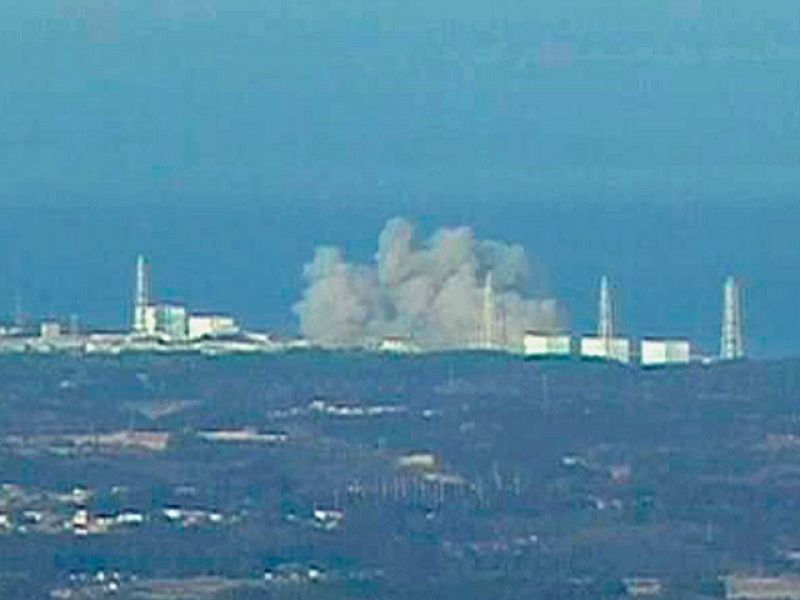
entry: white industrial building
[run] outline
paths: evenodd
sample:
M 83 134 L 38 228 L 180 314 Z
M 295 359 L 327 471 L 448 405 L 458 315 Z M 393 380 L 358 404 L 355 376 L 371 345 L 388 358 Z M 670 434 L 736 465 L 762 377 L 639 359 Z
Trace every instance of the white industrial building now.
M 411 354 L 420 352 L 420 348 L 409 339 L 402 337 L 393 336 L 384 338 L 379 344 L 378 349 L 380 352 L 401 354 Z
M 188 314 L 185 306 L 174 304 L 152 304 L 144 307 L 143 314 L 143 329 L 142 333 L 153 336 L 163 336 L 175 340 L 187 338 L 188 328 Z
M 184 306 L 175 304 L 154 304 L 146 306 L 143 312 L 143 333 L 152 336 L 162 336 L 172 340 L 188 339 L 195 340 L 238 334 L 240 330 L 234 318 L 230 316 L 221 314 L 190 314 Z
M 566 358 L 570 357 L 572 350 L 572 345 L 571 336 L 566 334 L 555 334 L 530 331 L 525 333 L 523 340 L 523 350 L 524 356 L 531 358 L 557 358 L 561 357 Z
M 140 328 L 135 330 L 136 332 L 151 335 L 155 335 L 157 328 L 157 305 L 147 305 L 140 308 L 141 324 Z
M 589 359 L 614 361 L 629 364 L 631 355 L 631 344 L 629 338 L 615 337 L 583 336 L 580 341 L 580 354 L 582 358 Z
M 44 340 L 52 340 L 57 339 L 61 337 L 61 327 L 59 323 L 55 321 L 45 321 L 40 324 L 40 338 Z
M 598 312 L 598 326 L 596 335 L 583 336 L 580 340 L 580 355 L 582 359 L 622 362 L 626 364 L 630 362 L 631 354 L 631 344 L 629 339 L 617 336 L 616 312 L 610 284 L 606 276 L 601 276 Z
M 730 575 L 721 578 L 725 589 L 725 598 L 732 600 L 800 600 L 800 578 L 795 575 L 769 576 Z
M 211 338 L 228 335 L 234 335 L 239 333 L 239 328 L 234 318 L 227 315 L 215 314 L 191 314 L 188 319 L 188 338 L 193 339 Z
M 657 366 L 681 364 L 685 364 L 690 362 L 691 347 L 689 340 L 677 339 L 644 339 L 641 343 L 641 348 L 640 359 L 642 366 Z
M 152 284 L 152 274 L 150 264 L 144 256 L 139 256 L 137 260 L 136 277 L 136 287 L 134 299 L 134 314 L 133 333 L 169 341 L 201 340 L 203 339 L 238 334 L 240 330 L 235 320 L 228 315 L 216 314 L 190 314 L 185 306 L 180 304 L 162 303 L 153 301 Z

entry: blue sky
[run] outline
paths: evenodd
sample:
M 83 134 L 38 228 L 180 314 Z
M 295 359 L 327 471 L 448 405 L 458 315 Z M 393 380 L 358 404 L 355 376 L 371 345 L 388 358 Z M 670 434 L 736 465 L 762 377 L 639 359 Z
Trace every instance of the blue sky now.
M 609 173 L 625 182 L 702 179 L 708 171 L 736 186 L 764 178 L 767 189 L 796 184 L 800 117 L 800 9 L 795 2 L 773 0 L 763 3 L 699 0 L 652 2 L 289 2 L 253 0 L 167 0 L 156 2 L 113 0 L 29 0 L 5 2 L 0 10 L 0 65 L 4 73 L 0 106 L 6 139 L 0 150 L 5 197 L 122 196 L 166 198 L 171 195 L 250 196 L 381 195 L 384 191 L 413 194 L 504 193 L 533 197 L 540 185 L 581 184 L 588 190 Z

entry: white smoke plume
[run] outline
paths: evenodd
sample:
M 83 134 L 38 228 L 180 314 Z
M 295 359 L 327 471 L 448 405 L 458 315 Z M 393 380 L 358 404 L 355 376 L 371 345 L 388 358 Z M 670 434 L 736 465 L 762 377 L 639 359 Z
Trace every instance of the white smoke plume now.
M 319 247 L 312 262 L 304 267 L 304 276 L 308 285 L 294 310 L 299 317 L 302 334 L 315 343 L 329 347 L 371 346 L 388 337 L 401 337 L 424 349 L 452 349 L 487 345 L 520 348 L 525 330 L 554 331 L 560 326 L 559 310 L 554 300 L 527 298 L 522 291 L 531 288 L 529 261 L 522 246 L 477 239 L 471 229 L 466 227 L 440 229 L 428 240 L 418 241 L 414 226 L 400 217 L 387 222 L 379 237 L 375 265 L 348 263 L 339 247 Z M 487 314 L 485 286 L 487 277 L 491 280 L 491 311 Z M 487 328 L 487 318 L 493 319 Z

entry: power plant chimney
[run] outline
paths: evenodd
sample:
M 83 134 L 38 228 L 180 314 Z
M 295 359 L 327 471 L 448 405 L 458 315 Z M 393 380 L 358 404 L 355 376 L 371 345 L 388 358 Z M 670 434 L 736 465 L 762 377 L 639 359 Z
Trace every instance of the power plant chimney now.
M 142 254 L 137 257 L 136 274 L 136 285 L 134 303 L 134 317 L 133 330 L 140 333 L 145 331 L 146 327 L 145 320 L 146 308 L 151 302 L 150 264 Z
M 601 276 L 598 318 L 598 337 L 607 341 L 615 337 L 614 310 L 613 302 L 607 276 Z
M 744 344 L 742 322 L 741 290 L 738 281 L 730 275 L 724 282 L 724 301 L 721 336 L 720 356 L 721 360 L 736 360 L 744 357 Z
M 15 327 L 19 328 L 23 328 L 25 324 L 25 316 L 23 310 L 22 297 L 19 289 L 15 294 L 14 300 L 15 304 L 14 311 L 14 323 Z
M 487 349 L 493 348 L 495 341 L 495 327 L 496 313 L 495 300 L 492 279 L 492 273 L 490 270 L 486 276 L 484 285 L 483 296 L 483 324 L 482 331 L 483 335 L 482 346 Z

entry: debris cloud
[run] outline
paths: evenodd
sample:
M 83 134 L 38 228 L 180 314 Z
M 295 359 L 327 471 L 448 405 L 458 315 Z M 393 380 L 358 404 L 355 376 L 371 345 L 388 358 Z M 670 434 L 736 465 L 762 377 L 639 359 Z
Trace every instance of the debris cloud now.
M 426 240 L 419 240 L 414 226 L 402 217 L 387 222 L 379 237 L 375 264 L 356 264 L 347 261 L 341 249 L 329 246 L 317 248 L 313 260 L 303 268 L 307 286 L 300 301 L 294 306 L 303 335 L 313 342 L 328 347 L 373 346 L 388 338 L 401 338 L 425 350 L 434 350 L 479 347 L 520 347 L 525 330 L 553 331 L 559 329 L 561 319 L 557 304 L 553 299 L 528 297 L 525 292 L 532 288 L 530 263 L 523 246 L 478 239 L 469 227 L 443 228 Z M 487 281 L 492 300 L 492 313 L 486 316 Z

